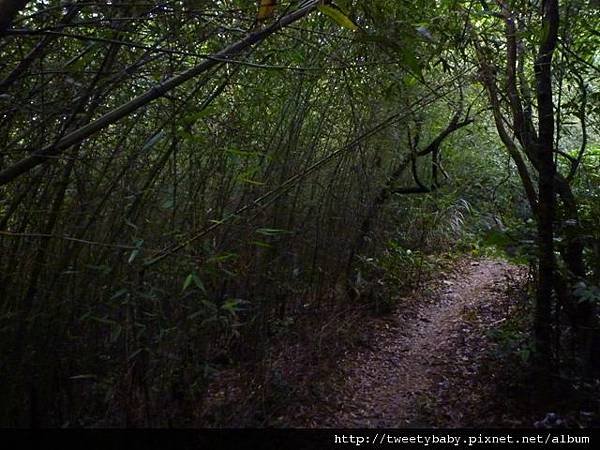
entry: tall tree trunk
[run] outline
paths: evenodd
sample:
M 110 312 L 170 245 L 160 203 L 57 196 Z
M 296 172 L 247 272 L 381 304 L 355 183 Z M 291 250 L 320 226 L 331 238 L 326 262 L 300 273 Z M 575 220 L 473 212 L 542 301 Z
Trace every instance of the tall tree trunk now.
M 554 275 L 555 267 L 553 226 L 555 213 L 555 194 L 554 184 L 556 168 L 554 161 L 554 112 L 552 94 L 552 72 L 551 67 L 553 54 L 557 40 L 559 20 L 558 0 L 544 0 L 542 7 L 543 11 L 542 28 L 545 31 L 535 63 L 539 120 L 539 124 L 537 152 L 539 160 L 538 193 L 539 197 L 537 222 L 539 253 L 535 324 L 536 346 L 540 363 L 546 367 L 553 360 L 552 342 L 552 319 Z

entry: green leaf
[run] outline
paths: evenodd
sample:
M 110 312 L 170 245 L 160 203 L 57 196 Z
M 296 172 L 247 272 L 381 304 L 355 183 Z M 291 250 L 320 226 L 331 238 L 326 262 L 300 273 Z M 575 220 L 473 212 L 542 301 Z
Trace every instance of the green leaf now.
M 202 281 L 198 275 L 198 274 L 194 272 L 195 273 L 190 273 L 186 278 L 183 285 L 183 291 L 184 291 L 189 288 L 192 283 L 199 289 L 204 293 L 206 294 L 206 289 Z
M 236 177 L 238 181 L 250 184 L 257 185 L 263 185 L 266 183 L 258 181 L 254 179 L 257 174 L 259 170 L 259 166 L 252 166 L 247 169 Z
M 131 264 L 135 259 L 139 253 L 139 249 L 134 249 L 131 253 L 129 259 L 128 258 L 128 263 Z
M 234 253 L 227 252 L 222 254 L 216 255 L 208 259 L 207 262 L 208 264 L 215 263 L 220 263 L 225 261 L 237 259 L 238 255 Z
M 97 377 L 97 376 L 93 374 L 80 374 L 82 375 L 77 375 L 69 377 L 70 380 L 77 380 L 96 379 Z
M 128 289 L 127 288 L 123 288 L 114 293 L 110 300 L 113 300 L 118 298 L 128 293 Z
M 132 251 L 129 257 L 128 262 L 130 264 L 133 262 L 139 253 L 144 242 L 144 240 L 136 240 L 134 244 L 136 248 Z
M 277 236 L 282 234 L 289 233 L 289 231 L 284 229 L 268 228 L 260 228 L 256 230 L 256 234 L 257 233 L 267 236 Z
M 272 248 L 272 245 L 268 244 L 268 243 L 256 240 L 249 242 L 259 247 L 266 248 Z
M 238 177 L 237 179 L 241 182 L 242 182 L 254 185 L 261 186 L 265 184 L 264 182 L 261 182 L 253 180 L 248 178 L 242 177 Z
M 189 274 L 186 278 L 183 285 L 183 291 L 185 291 L 191 284 L 193 280 L 193 274 Z
M 194 283 L 202 292 L 206 294 L 206 289 L 203 283 L 197 274 L 194 273 L 193 275 L 193 279 Z
M 241 299 L 230 298 L 225 301 L 221 306 L 221 308 L 228 312 L 232 315 L 234 315 L 242 309 L 242 305 L 250 303 L 246 301 Z
M 148 150 L 153 147 L 165 137 L 165 132 L 161 130 L 150 137 L 146 142 L 142 148 L 142 152 Z
M 342 27 L 355 31 L 358 29 L 357 25 L 341 11 L 339 9 L 326 5 L 320 5 L 318 8 L 320 12 L 328 16 L 332 19 L 339 25 Z

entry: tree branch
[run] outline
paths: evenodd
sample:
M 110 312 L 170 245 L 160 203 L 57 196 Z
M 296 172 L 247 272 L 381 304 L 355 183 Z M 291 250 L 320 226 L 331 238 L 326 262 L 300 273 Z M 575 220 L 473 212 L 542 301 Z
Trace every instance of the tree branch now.
M 82 142 L 89 137 L 126 117 L 130 114 L 155 100 L 164 96 L 170 91 L 191 79 L 203 73 L 231 57 L 236 55 L 262 41 L 269 36 L 304 17 L 314 10 L 318 4 L 320 0 L 312 0 L 297 10 L 283 17 L 270 26 L 255 32 L 251 33 L 241 40 L 223 49 L 196 66 L 191 68 L 156 85 L 142 94 L 111 111 L 85 126 L 66 135 L 56 143 L 45 147 L 0 172 L 0 185 L 5 185 L 26 172 L 48 160 L 48 156 L 55 156 L 71 146 Z

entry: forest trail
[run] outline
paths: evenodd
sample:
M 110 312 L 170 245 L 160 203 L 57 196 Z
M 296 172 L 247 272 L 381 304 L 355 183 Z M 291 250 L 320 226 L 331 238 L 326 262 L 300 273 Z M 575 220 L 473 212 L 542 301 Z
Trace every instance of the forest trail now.
M 400 308 L 389 317 L 377 322 L 357 353 L 352 352 L 340 366 L 343 382 L 334 389 L 333 402 L 322 416 L 312 419 L 323 426 L 340 427 L 390 427 L 455 426 L 468 425 L 476 412 L 472 407 L 482 404 L 477 379 L 491 345 L 485 332 L 507 320 L 514 308 L 522 307 L 511 287 L 522 284 L 524 269 L 502 261 L 484 260 L 464 260 L 451 273 L 441 274 L 436 291 L 416 293 L 419 298 L 406 308 Z

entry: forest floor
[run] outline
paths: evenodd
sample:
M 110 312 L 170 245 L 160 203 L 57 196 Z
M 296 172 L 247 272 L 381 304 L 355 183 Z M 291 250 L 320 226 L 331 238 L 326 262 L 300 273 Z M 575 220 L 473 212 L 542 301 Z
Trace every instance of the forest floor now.
M 432 426 L 461 427 L 483 422 L 493 423 L 510 421 L 510 417 L 498 417 L 507 412 L 492 406 L 490 400 L 498 395 L 495 373 L 488 370 L 495 366 L 493 359 L 502 352 L 497 339 L 493 339 L 494 331 L 511 320 L 516 310 L 524 308 L 522 290 L 526 274 L 525 268 L 502 261 L 465 259 L 461 261 L 427 290 L 413 293 L 412 303 L 403 303 L 390 316 L 374 320 L 358 351 L 350 351 L 339 364 L 340 375 L 332 386 L 332 395 L 308 421 L 307 426 L 356 427 L 409 427 Z
M 538 391 L 535 380 L 528 369 L 530 304 L 527 293 L 528 268 L 499 260 L 464 257 L 453 262 L 451 266 L 435 274 L 417 290 L 397 295 L 395 309 L 386 315 L 370 316 L 363 311 L 330 320 L 341 332 L 325 335 L 309 323 L 304 332 L 271 352 L 269 366 L 250 382 L 242 376 L 222 376 L 208 409 L 215 411 L 215 399 L 220 405 L 215 426 L 262 426 L 319 428 L 340 427 L 529 427 L 552 411 L 569 418 L 570 425 L 581 425 L 585 418 L 573 417 L 573 405 L 561 406 L 562 399 L 571 399 L 571 394 L 556 391 L 554 398 Z

